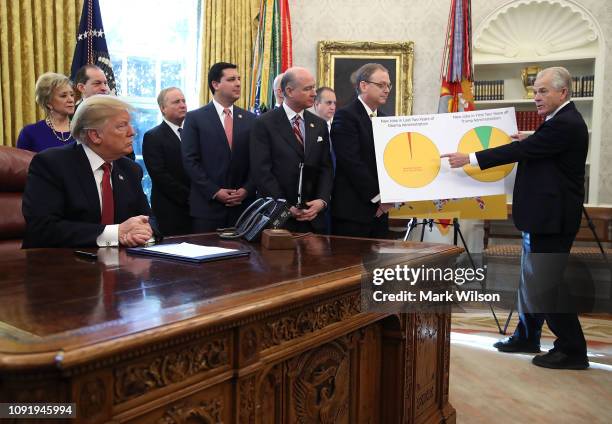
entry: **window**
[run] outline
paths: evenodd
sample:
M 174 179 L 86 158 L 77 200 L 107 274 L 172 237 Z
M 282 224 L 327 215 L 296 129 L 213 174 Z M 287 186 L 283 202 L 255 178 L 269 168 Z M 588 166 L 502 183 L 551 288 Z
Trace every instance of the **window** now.
M 157 95 L 161 89 L 171 86 L 179 86 L 185 95 L 189 110 L 198 106 L 199 92 L 199 45 L 201 22 L 201 0 L 128 0 L 100 0 L 100 7 L 110 56 L 117 83 L 117 95 L 131 104 L 136 110 L 132 117 L 136 134 L 133 146 L 137 161 L 144 170 L 143 186 L 145 193 L 150 197 L 151 183 L 142 158 L 142 139 L 145 132 L 160 123 L 162 118 L 156 100 Z

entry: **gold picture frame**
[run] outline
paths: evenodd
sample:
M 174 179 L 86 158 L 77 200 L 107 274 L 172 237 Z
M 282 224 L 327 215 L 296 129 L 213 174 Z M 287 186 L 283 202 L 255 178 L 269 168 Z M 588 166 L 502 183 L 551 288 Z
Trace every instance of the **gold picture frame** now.
M 388 69 L 393 87 L 389 96 L 389 101 L 381 109 L 387 116 L 412 114 L 413 90 L 412 77 L 413 73 L 414 43 L 410 41 L 406 42 L 335 41 L 318 41 L 318 57 L 317 76 L 318 86 L 329 86 L 335 90 L 339 109 L 356 97 L 354 85 L 351 81 L 352 73 L 365 63 L 373 62 L 380 63 Z

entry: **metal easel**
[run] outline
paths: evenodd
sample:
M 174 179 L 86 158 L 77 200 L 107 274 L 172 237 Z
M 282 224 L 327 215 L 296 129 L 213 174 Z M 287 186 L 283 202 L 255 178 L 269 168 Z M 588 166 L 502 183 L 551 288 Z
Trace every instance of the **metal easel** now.
M 412 231 L 420 225 L 421 227 L 420 241 L 423 242 L 426 228 L 428 226 L 431 232 L 434 224 L 440 224 L 440 222 L 433 219 L 423 219 L 421 223 L 415 216 L 408 221 L 405 235 L 403 240 L 407 241 Z M 460 238 L 464 249 L 468 257 L 471 267 L 476 270 L 475 262 L 468 248 L 465 240 L 460 228 L 459 220 L 454 217 L 452 224 L 454 233 L 453 236 L 453 243 L 456 247 L 458 244 L 458 238 Z M 504 328 L 504 333 L 502 333 L 502 329 L 498 318 L 494 310 L 491 302 L 488 302 L 490 310 L 500 333 L 504 334 L 511 316 L 512 310 Z M 484 292 L 486 288 L 484 281 L 480 283 Z

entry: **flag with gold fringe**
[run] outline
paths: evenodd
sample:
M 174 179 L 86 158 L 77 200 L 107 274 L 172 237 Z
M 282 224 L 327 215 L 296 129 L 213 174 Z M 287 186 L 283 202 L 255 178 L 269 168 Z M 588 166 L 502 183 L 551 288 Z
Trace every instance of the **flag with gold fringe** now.
M 472 34 L 471 19 L 471 0 L 451 0 L 450 10 L 441 70 L 441 89 L 438 108 L 438 113 L 462 112 L 475 110 L 473 91 Z M 408 202 L 398 211 L 390 215 L 396 218 L 425 217 L 435 218 L 436 226 L 442 236 L 446 236 L 451 228 L 452 218 L 483 219 L 505 219 L 507 215 L 505 195 L 498 195 L 459 199 L 443 199 L 431 201 Z
M 474 75 L 472 57 L 472 37 L 471 0 L 451 0 L 450 8 L 441 73 L 441 91 L 438 109 L 438 113 L 462 112 L 475 110 L 473 87 Z M 506 196 L 502 195 L 478 197 L 471 199 L 483 212 L 483 216 L 487 216 L 486 208 L 494 216 L 499 218 L 500 214 L 506 217 Z M 438 228 L 443 235 L 448 233 L 450 220 L 441 218 Z
M 471 42 L 472 38 L 471 17 L 471 0 L 451 0 L 441 72 L 441 91 L 438 109 L 438 113 L 444 113 L 470 111 L 475 109 L 472 87 L 473 81 L 472 47 Z M 440 219 L 437 226 L 442 235 L 448 234 L 451 219 Z
M 258 18 L 258 29 L 254 47 L 251 76 L 251 89 L 249 97 L 249 109 L 255 113 L 259 114 L 274 107 L 275 101 L 274 97 L 273 82 L 276 76 L 292 66 L 292 45 L 290 15 L 288 0 L 261 0 Z
M 444 113 L 470 111 L 475 109 L 472 87 L 473 81 L 472 49 L 471 42 L 472 38 L 471 17 L 471 0 L 451 0 L 451 3 L 444 49 L 441 73 L 441 91 L 438 109 L 438 113 Z M 437 227 L 442 235 L 447 235 L 452 219 L 438 218 Z
M 441 71 L 441 90 L 438 113 L 470 111 L 475 110 L 472 86 L 473 82 L 471 10 L 471 0 L 451 0 L 450 10 Z

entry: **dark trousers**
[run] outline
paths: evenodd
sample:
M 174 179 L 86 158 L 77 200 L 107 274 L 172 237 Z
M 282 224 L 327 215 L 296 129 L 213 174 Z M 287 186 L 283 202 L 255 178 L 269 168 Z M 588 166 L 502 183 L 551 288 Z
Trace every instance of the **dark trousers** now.
M 387 239 L 391 238 L 389 233 L 388 220 L 388 215 L 385 214 L 378 218 L 373 218 L 373 220 L 368 223 L 363 223 L 332 217 L 332 235 L 382 239 Z
M 213 217 L 209 216 L 199 217 L 193 217 L 193 232 L 198 233 L 213 232 L 220 228 L 225 228 L 234 227 L 237 221 L 247 207 L 251 204 L 253 200 L 249 198 L 240 205 L 232 207 L 228 207 L 221 205 L 223 210 L 221 214 L 218 210 L 210 214 L 215 216 Z
M 569 355 L 586 356 L 586 343 L 577 314 L 559 312 L 558 296 L 569 252 L 576 234 L 543 234 L 523 233 L 523 248 L 521 260 L 521 272 L 518 301 L 519 321 L 513 337 L 535 344 L 539 344 L 544 321 L 557 338 L 554 343 L 554 349 Z
M 232 226 L 233 224 L 228 223 L 227 219 L 206 219 L 195 217 L 193 219 L 193 233 L 200 233 L 215 232 L 219 228 L 224 228 Z
M 326 230 L 325 227 L 319 229 L 317 226 L 313 225 L 312 221 L 298 221 L 290 217 L 282 228 L 286 229 L 291 232 L 298 233 L 306 233 L 310 232 L 320 234 L 326 234 Z
M 163 235 L 166 236 L 180 235 L 191 234 L 192 230 L 192 218 L 186 213 L 168 213 L 159 213 L 154 210 L 155 215 L 160 230 Z

